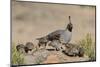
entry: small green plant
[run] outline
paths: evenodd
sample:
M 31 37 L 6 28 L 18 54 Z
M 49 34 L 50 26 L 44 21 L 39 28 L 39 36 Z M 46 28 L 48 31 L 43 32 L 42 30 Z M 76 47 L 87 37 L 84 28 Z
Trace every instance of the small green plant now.
M 95 46 L 92 40 L 91 36 L 92 35 L 88 33 L 85 38 L 80 41 L 79 40 L 79 44 L 83 47 L 85 51 L 85 55 L 87 55 L 88 56 L 90 61 L 92 61 L 96 59 L 95 56 Z
M 11 61 L 13 65 L 22 64 L 24 64 L 24 58 L 23 54 L 22 54 L 16 50 L 16 46 L 14 44 L 12 47 L 12 61 Z

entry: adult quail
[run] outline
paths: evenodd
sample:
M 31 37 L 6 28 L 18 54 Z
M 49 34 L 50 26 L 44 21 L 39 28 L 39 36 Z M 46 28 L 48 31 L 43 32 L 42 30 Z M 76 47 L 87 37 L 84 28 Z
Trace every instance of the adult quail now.
M 65 44 L 69 42 L 71 40 L 72 34 L 73 24 L 71 23 L 70 16 L 69 17 L 69 23 L 66 28 L 65 30 L 57 30 L 47 35 L 49 41 L 58 40 L 62 43 L 64 44 L 65 42 Z
M 46 47 L 47 42 L 55 40 L 59 40 L 59 42 L 63 44 L 67 44 L 71 39 L 72 35 L 73 24 L 71 22 L 70 15 L 69 18 L 69 23 L 66 28 L 67 29 L 61 30 L 57 30 L 43 37 L 39 38 L 36 39 L 39 40 L 38 46 L 39 45 L 40 47 L 40 44 L 45 44 Z

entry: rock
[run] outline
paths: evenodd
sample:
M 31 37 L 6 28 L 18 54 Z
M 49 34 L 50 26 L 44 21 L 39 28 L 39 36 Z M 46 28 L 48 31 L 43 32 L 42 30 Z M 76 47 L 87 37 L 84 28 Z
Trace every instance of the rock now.
M 82 57 L 77 56 L 73 56 L 73 57 L 65 55 L 65 54 L 60 51 L 50 51 L 50 54 L 48 55 L 46 60 L 42 62 L 42 64 L 46 64 L 59 63 L 63 63 L 67 62 L 65 63 L 70 62 L 75 62 L 84 61 L 88 61 L 90 59 L 86 56 Z
M 50 63 L 59 63 L 59 58 L 57 58 L 57 55 L 49 55 L 45 61 L 42 63 L 47 63 L 45 64 Z
M 30 54 L 26 54 L 25 57 L 25 64 L 41 64 L 56 63 L 71 62 L 87 61 L 90 59 L 88 57 L 84 55 L 84 49 L 81 47 L 77 45 L 73 44 L 69 43 L 71 44 L 69 44 L 65 47 L 67 48 L 63 50 L 63 53 L 62 51 L 58 51 L 52 50 L 50 51 L 43 48 L 43 49 L 34 50 L 32 54 L 28 55 Z M 48 47 L 50 47 L 49 45 Z
M 44 49 L 40 49 L 40 50 L 34 52 L 33 55 L 27 55 L 25 56 L 25 60 L 26 62 L 24 63 L 29 64 L 41 64 L 45 59 L 46 61 L 48 54 L 49 56 L 49 52 L 48 51 Z

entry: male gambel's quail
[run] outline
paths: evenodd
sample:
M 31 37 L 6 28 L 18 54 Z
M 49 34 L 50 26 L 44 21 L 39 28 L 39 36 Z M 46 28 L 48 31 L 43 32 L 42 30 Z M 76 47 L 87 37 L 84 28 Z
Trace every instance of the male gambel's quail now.
M 69 23 L 66 28 L 65 30 L 57 30 L 47 35 L 49 41 L 56 40 L 54 39 L 59 40 L 60 40 L 60 42 L 64 44 L 65 42 L 65 44 L 69 42 L 70 41 L 72 36 L 72 32 L 73 26 L 70 19 L 70 15 L 69 17 Z
M 40 46 L 40 41 L 44 41 L 41 43 L 43 44 L 44 43 L 46 46 L 47 42 L 55 40 L 59 40 L 60 43 L 64 44 L 68 43 L 71 39 L 72 35 L 73 24 L 71 23 L 70 16 L 69 17 L 69 23 L 66 28 L 65 30 L 57 30 L 41 38 L 36 39 L 39 40 L 39 43 L 38 43 Z

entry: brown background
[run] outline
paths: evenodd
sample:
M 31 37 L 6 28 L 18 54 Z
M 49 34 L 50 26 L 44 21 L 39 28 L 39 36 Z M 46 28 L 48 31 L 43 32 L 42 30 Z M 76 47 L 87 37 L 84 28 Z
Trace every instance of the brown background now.
M 16 43 L 20 42 L 18 43 L 27 43 L 25 42 L 30 41 L 34 43 L 36 42 L 35 38 L 41 37 L 46 35 L 56 30 L 61 29 L 65 29 L 67 24 L 68 24 L 69 20 L 68 19 L 69 14 L 71 16 L 71 20 L 73 24 L 74 28 L 73 29 L 72 39 L 71 42 L 75 42 L 75 43 L 81 39 L 82 39 L 87 35 L 85 34 L 90 33 L 92 36 L 93 41 L 95 42 L 95 7 L 93 6 L 86 6 L 74 5 L 70 5 L 52 4 L 40 3 L 24 2 L 12 2 L 12 42 Z

